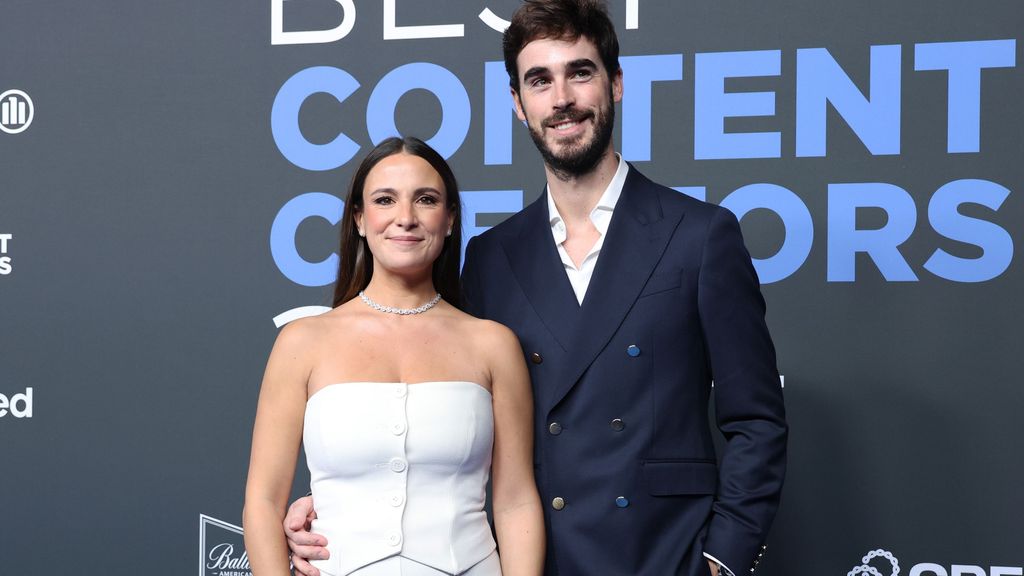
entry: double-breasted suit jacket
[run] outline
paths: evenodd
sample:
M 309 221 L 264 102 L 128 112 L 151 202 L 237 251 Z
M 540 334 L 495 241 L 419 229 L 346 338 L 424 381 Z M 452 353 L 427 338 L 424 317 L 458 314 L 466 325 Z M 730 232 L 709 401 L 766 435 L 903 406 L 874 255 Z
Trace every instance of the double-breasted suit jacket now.
M 578 304 L 554 244 L 545 196 L 469 243 L 463 276 L 467 308 L 475 315 L 504 323 L 518 335 L 530 369 L 534 394 L 536 476 L 545 512 L 548 543 L 546 573 L 565 576 L 624 575 L 707 575 L 705 551 L 740 575 L 755 568 L 777 506 L 784 476 L 787 429 L 774 349 L 764 319 L 765 305 L 735 217 L 725 209 L 693 199 L 650 181 L 631 166 L 583 303 Z M 717 456 L 709 426 L 709 400 L 714 379 L 715 421 L 726 439 L 724 452 Z

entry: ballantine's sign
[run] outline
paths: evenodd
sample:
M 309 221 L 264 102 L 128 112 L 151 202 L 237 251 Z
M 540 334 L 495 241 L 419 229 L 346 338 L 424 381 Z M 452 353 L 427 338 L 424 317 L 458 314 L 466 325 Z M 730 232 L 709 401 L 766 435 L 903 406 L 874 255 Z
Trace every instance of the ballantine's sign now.
M 243 531 L 241 527 L 201 514 L 200 518 L 199 565 L 199 576 L 252 576 L 248 558 L 243 539 Z
M 209 562 L 206 566 L 206 570 L 222 570 L 221 575 L 226 570 L 244 571 L 248 572 L 250 569 L 247 555 L 247 551 L 243 551 L 241 555 L 236 557 L 234 553 L 234 545 L 229 543 L 222 543 L 211 548 L 208 556 Z M 235 572 L 229 572 L 228 576 L 233 576 Z

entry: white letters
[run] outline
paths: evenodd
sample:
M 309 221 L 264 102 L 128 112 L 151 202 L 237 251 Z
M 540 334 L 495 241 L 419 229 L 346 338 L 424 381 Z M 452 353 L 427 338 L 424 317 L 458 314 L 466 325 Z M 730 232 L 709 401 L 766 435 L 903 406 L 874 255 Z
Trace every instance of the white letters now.
M 353 0 L 334 0 L 343 7 L 344 14 L 342 20 L 336 28 L 325 30 L 303 31 L 284 31 L 283 18 L 283 0 L 271 0 L 271 45 L 304 44 L 327 43 L 342 39 L 350 33 L 354 26 L 356 17 L 356 12 Z
M 11 257 L 9 256 L 1 256 L 7 253 L 8 249 L 8 241 L 13 238 L 13 234 L 0 234 L 0 275 L 6 275 L 10 274 L 12 270 Z
M 33 390 L 30 386 L 24 393 L 15 394 L 9 400 L 7 396 L 0 394 L 0 417 L 6 416 L 9 411 L 12 416 L 16 418 L 32 418 L 33 412 Z
M 981 566 L 965 565 L 951 565 L 951 576 L 986 576 L 986 572 Z
M 383 31 L 383 40 L 460 37 L 464 36 L 464 26 L 460 24 L 434 25 L 406 26 L 398 27 L 396 23 L 396 0 L 384 0 L 383 12 L 384 16 Z
M 922 563 L 914 566 L 910 571 L 909 576 L 921 576 L 924 574 L 932 574 L 936 576 L 948 576 L 946 571 L 941 565 L 930 563 Z
M 232 544 L 228 543 L 223 543 L 215 546 L 209 551 L 209 557 L 210 563 L 206 565 L 208 570 L 221 570 L 232 569 L 249 570 L 250 567 L 246 550 L 240 557 L 234 557 L 234 548 Z
M 341 21 L 336 27 L 325 30 L 302 30 L 284 31 L 284 3 L 288 0 L 271 0 L 271 45 L 282 45 L 328 43 L 344 39 L 354 28 L 356 17 L 356 10 L 353 0 L 335 0 L 342 8 L 344 13 Z M 398 26 L 397 21 L 397 0 L 383 0 L 383 40 L 400 40 L 465 37 L 465 28 L 463 24 L 446 24 Z M 478 15 L 478 19 L 488 27 L 499 33 L 504 33 L 511 22 L 498 15 L 487 6 Z M 639 0 L 626 0 L 625 29 L 630 30 L 639 29 Z
M 639 29 L 639 6 L 638 8 L 639 0 L 627 0 L 626 5 L 626 29 Z
M 484 22 L 487 26 L 500 33 L 503 33 L 510 25 L 510 21 L 504 19 L 498 16 L 489 8 L 485 8 L 478 16 L 480 20 Z

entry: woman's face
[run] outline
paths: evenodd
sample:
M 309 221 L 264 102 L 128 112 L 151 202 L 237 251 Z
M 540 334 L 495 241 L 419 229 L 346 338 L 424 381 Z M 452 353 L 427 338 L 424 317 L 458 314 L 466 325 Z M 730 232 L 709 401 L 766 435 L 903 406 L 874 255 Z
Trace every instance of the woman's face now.
M 445 238 L 450 233 L 453 223 L 453 215 L 447 207 L 447 192 L 440 176 L 427 161 L 417 156 L 402 152 L 386 157 L 375 165 L 367 175 L 363 189 L 363 210 L 355 212 L 355 224 L 360 233 L 364 234 L 373 257 L 375 270 L 385 270 L 401 273 L 414 273 L 429 270 L 442 251 Z

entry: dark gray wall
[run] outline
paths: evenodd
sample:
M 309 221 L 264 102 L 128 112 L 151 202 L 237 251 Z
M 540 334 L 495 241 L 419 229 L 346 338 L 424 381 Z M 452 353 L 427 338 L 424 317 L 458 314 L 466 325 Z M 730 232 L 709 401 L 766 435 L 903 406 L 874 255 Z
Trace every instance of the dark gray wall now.
M 499 76 L 489 101 L 484 63 L 500 61 L 499 36 L 476 16 L 486 7 L 509 16 L 517 2 L 490 0 L 487 3 L 397 0 L 398 24 L 464 24 L 463 37 L 385 40 L 382 2 L 358 2 L 353 28 L 343 39 L 314 45 L 271 44 L 271 2 L 6 2 L 0 7 L 0 93 L 17 88 L 32 98 L 32 125 L 17 134 L 0 132 L 0 574 L 233 574 L 236 565 L 208 569 L 202 562 L 218 544 L 233 543 L 233 557 L 242 564 L 239 525 L 254 408 L 264 361 L 278 330 L 273 317 L 300 306 L 326 305 L 329 287 L 298 284 L 295 274 L 314 273 L 303 263 L 283 264 L 274 249 L 293 250 L 309 263 L 326 259 L 335 248 L 337 228 L 322 218 L 305 218 L 295 231 L 278 215 L 289 201 L 313 191 L 342 197 L 356 162 L 336 155 L 338 167 L 319 171 L 295 165 L 272 129 L 272 110 L 291 77 L 313 66 L 348 72 L 361 86 L 343 101 L 319 92 L 304 100 L 296 123 L 311 143 L 326 144 L 342 131 L 365 151 L 371 146 L 367 107 L 406 91 L 392 86 L 370 96 L 383 77 L 410 62 L 431 62 L 459 80 L 442 101 L 424 89 L 400 97 L 395 112 L 398 130 L 428 137 L 445 125 L 451 162 L 484 227 L 538 196 L 544 183 L 539 158 L 508 106 Z M 703 187 L 708 201 L 753 209 L 741 222 L 764 282 L 792 429 L 790 474 L 763 571 L 771 576 L 873 573 L 862 566 L 862 556 L 879 547 L 898 560 L 902 575 L 1020 574 L 1023 565 L 1021 266 L 1012 246 L 1022 238 L 1023 79 L 1019 41 L 1024 11 L 1018 1 L 628 2 L 638 8 L 637 28 L 627 28 L 627 1 L 612 2 L 626 60 L 627 95 L 616 140 L 638 169 L 672 187 Z M 756 92 L 764 114 L 733 108 L 727 133 L 770 133 L 749 151 L 734 138 L 714 147 L 715 105 L 736 106 L 714 93 L 716 72 L 729 93 Z M 284 2 L 285 30 L 331 28 L 344 17 L 336 0 Z M 814 117 L 826 119 L 825 155 L 814 151 Z M 952 257 L 949 266 L 925 265 L 938 249 Z M 893 572 L 882 556 L 865 564 L 884 576 Z M 871 107 L 847 88 L 850 82 L 870 97 Z M 439 81 L 446 73 L 403 76 Z M 464 139 L 458 112 L 469 112 Z M 653 117 L 649 138 L 643 134 L 648 111 Z M 745 185 L 770 184 L 730 196 Z

